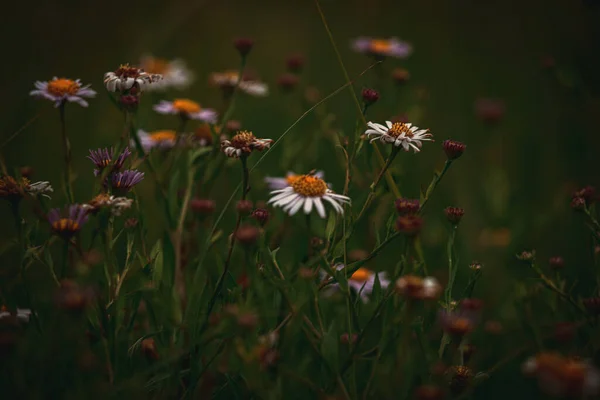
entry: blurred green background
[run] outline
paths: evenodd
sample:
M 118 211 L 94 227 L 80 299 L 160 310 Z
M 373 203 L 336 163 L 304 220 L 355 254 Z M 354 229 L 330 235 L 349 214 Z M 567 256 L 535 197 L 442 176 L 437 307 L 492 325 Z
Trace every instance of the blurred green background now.
M 566 258 L 567 274 L 583 273 L 579 282 L 593 276 L 589 235 L 569 206 L 571 192 L 585 184 L 598 184 L 598 158 L 600 118 L 600 8 L 595 1 L 473 1 L 386 1 L 322 0 L 322 6 L 346 67 L 354 78 L 372 62 L 369 58 L 351 51 L 350 40 L 358 36 L 396 36 L 413 44 L 414 52 L 407 60 L 389 59 L 357 81 L 353 88 L 373 87 L 381 92 L 381 100 L 370 111 L 367 119 L 381 122 L 395 115 L 406 115 L 419 126 L 431 129 L 437 143 L 425 145 L 421 155 L 403 153 L 392 171 L 403 195 L 414 198 L 429 183 L 433 169 L 443 166 L 442 141 L 450 137 L 467 143 L 467 152 L 452 168 L 434 195 L 427 213 L 423 243 L 429 251 L 428 263 L 443 276 L 446 227 L 442 209 L 452 204 L 467 210 L 459 234 L 462 266 L 478 259 L 486 266 L 481 290 L 500 307 L 515 278 L 525 277 L 513 254 L 534 247 L 543 263 L 551 256 L 562 255 Z M 220 92 L 207 83 L 210 72 L 238 67 L 239 57 L 231 44 L 234 37 L 247 36 L 257 41 L 248 63 L 271 87 L 271 95 L 263 99 L 240 97 L 234 117 L 260 137 L 277 138 L 306 109 L 305 90 L 315 86 L 323 96 L 344 84 L 344 78 L 315 5 L 312 1 L 169 1 L 90 2 L 72 1 L 11 2 L 4 14 L 0 51 L 3 55 L 2 142 L 38 113 L 42 114 L 2 151 L 10 167 L 29 165 L 36 170 L 33 180 L 48 180 L 55 184 L 54 207 L 64 204 L 60 188 L 62 164 L 58 113 L 48 102 L 28 97 L 34 81 L 60 76 L 80 78 L 100 93 L 87 109 L 72 105 L 67 108 L 67 121 L 78 179 L 75 198 L 85 202 L 92 194 L 91 163 L 85 158 L 89 148 L 112 145 L 120 135 L 123 118 L 106 98 L 101 76 L 124 62 L 136 63 L 143 54 L 184 59 L 197 76 L 193 86 L 181 93 L 170 93 L 167 97 L 189 97 L 208 107 L 221 108 Z M 297 126 L 261 166 L 259 175 L 283 175 L 289 163 L 281 158 L 287 143 L 309 140 L 306 158 L 292 161 L 290 167 L 300 170 L 323 169 L 337 191 L 344 186 L 339 151 L 314 139 L 319 127 L 313 114 Z M 334 115 L 331 128 L 350 134 L 356 123 L 356 107 L 347 89 L 319 108 L 323 116 Z M 296 52 L 305 55 L 306 66 L 295 94 L 281 94 L 275 82 L 285 70 L 285 59 Z M 503 117 L 493 124 L 477 117 L 475 103 L 482 98 L 497 99 L 506 108 Z M 149 113 L 151 102 L 147 96 L 142 129 L 175 129 L 177 119 Z M 220 181 L 213 196 L 223 205 L 237 182 Z M 396 66 L 409 70 L 411 80 L 398 87 L 389 77 Z M 14 234 L 7 206 L 2 206 L 3 240 Z M 375 242 L 369 231 L 351 246 L 370 248 Z M 147 181 L 139 192 L 153 200 L 151 184 Z M 258 185 L 253 200 L 266 199 L 267 191 Z M 393 249 L 371 266 L 394 259 Z M 589 288 L 582 284 L 580 293 L 589 295 Z M 379 206 L 389 208 L 391 203 L 379 202 Z

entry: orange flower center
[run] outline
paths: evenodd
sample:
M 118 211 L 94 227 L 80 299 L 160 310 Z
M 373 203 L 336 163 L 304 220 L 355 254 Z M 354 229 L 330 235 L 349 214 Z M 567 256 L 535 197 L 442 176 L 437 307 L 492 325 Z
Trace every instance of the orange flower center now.
M 236 134 L 231 140 L 232 145 L 236 148 L 240 149 L 242 148 L 246 148 L 251 145 L 250 144 L 256 140 L 256 138 L 253 134 L 252 132 L 246 131 L 241 131 Z
M 322 197 L 326 193 L 327 189 L 327 184 L 321 179 L 311 175 L 303 175 L 298 177 L 291 185 L 295 192 L 304 196 L 309 197 Z
M 68 218 L 61 218 L 61 219 L 57 221 L 52 224 L 53 229 L 59 232 L 74 232 L 80 229 L 78 223 Z
M 389 52 L 391 48 L 391 43 L 387 40 L 379 39 L 375 39 L 377 40 L 372 40 L 370 43 L 370 48 L 371 52 L 380 54 L 384 54 Z
M 139 77 L 140 73 L 143 71 L 139 69 L 139 68 L 131 66 L 128 64 L 123 64 L 119 66 L 119 67 L 115 72 L 116 75 L 121 78 L 135 78 Z
M 201 110 L 201 106 L 197 103 L 191 100 L 187 99 L 176 99 L 172 102 L 173 106 L 178 112 L 182 113 L 191 114 L 199 112 Z
M 288 185 L 292 186 L 293 184 L 299 177 L 298 175 L 292 174 L 294 175 L 289 175 L 285 178 L 287 182 Z
M 157 131 L 150 134 L 150 138 L 153 142 L 158 143 L 175 141 L 176 137 L 176 132 L 172 130 L 166 130 L 162 131 Z
M 211 127 L 207 124 L 203 124 L 197 128 L 195 132 L 195 137 L 200 140 L 204 139 L 205 140 L 207 144 L 211 144 L 213 139 L 212 134 Z M 218 128 L 220 127 L 215 126 L 214 128 L 216 133 L 219 134 L 220 129 Z
M 164 75 L 168 71 L 169 67 L 169 61 L 161 58 L 152 58 L 145 59 L 143 65 L 143 69 L 147 72 L 153 74 L 159 74 Z
M 373 274 L 373 272 L 365 268 L 360 268 L 354 272 L 350 278 L 353 281 L 362 283 L 367 281 Z
M 48 92 L 56 96 L 73 95 L 77 93 L 80 88 L 80 84 L 74 81 L 69 79 L 62 78 L 54 80 L 48 82 L 47 88 Z
M 411 138 L 414 134 L 406 124 L 401 122 L 396 122 L 398 123 L 394 123 L 387 133 L 391 136 L 395 138 L 396 138 L 402 134 L 405 134 L 405 136 Z

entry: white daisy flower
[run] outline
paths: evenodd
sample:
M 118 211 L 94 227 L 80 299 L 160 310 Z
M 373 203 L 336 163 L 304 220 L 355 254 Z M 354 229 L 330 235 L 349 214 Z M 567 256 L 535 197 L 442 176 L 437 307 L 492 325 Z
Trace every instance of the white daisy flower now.
M 254 150 L 262 151 L 266 148 L 269 148 L 273 141 L 272 139 L 260 139 L 255 137 L 252 132 L 246 131 L 240 131 L 229 140 L 225 140 L 221 142 L 221 149 L 227 156 L 232 157 L 239 158 L 243 155 L 249 155 Z
M 87 107 L 88 105 L 84 98 L 94 98 L 96 94 L 95 90 L 89 89 L 90 85 L 82 86 L 79 79 L 75 80 L 54 77 L 51 81 L 36 81 L 34 84 L 36 89 L 30 92 L 30 95 L 35 97 L 47 99 L 54 102 L 54 106 L 58 107 L 66 102 L 75 102 L 83 107 Z
M 372 142 L 378 139 L 385 143 L 390 143 L 396 146 L 401 146 L 405 151 L 409 151 L 411 147 L 415 153 L 420 151 L 422 145 L 422 141 L 433 141 L 432 134 L 430 134 L 428 129 L 420 129 L 410 123 L 405 123 L 399 122 L 393 123 L 390 121 L 386 121 L 387 127 L 381 124 L 370 122 L 366 123 L 370 129 L 367 129 L 365 133 L 368 137 L 373 136 Z
M 17 308 L 16 311 L 16 315 L 14 315 L 5 308 L 7 307 L 1 307 L 0 312 L 0 319 L 12 317 L 10 316 L 16 316 L 17 319 L 23 322 L 29 322 L 30 317 L 32 313 L 30 309 L 23 309 Z
M 124 197 L 118 197 L 110 195 L 104 194 L 100 194 L 93 199 L 88 203 L 81 206 L 89 212 L 96 212 L 103 208 L 110 209 L 112 216 L 120 216 L 125 210 L 130 209 L 133 203 L 133 199 L 131 199 Z
M 188 99 L 176 99 L 171 102 L 163 100 L 152 108 L 157 112 L 163 114 L 176 114 L 188 119 L 199 120 L 213 124 L 217 122 L 217 112 L 212 109 L 204 109 L 197 103 Z
M 174 147 L 176 143 L 177 139 L 177 133 L 173 130 L 162 130 L 150 132 L 147 132 L 139 128 L 138 135 L 142 147 L 146 153 L 155 148 L 164 149 L 168 149 Z M 135 146 L 135 142 L 131 145 Z
M 40 195 L 49 199 L 50 199 L 49 193 L 53 193 L 53 189 L 49 181 L 41 181 L 30 184 L 26 187 L 26 191 L 30 194 L 34 196 Z
M 104 76 L 104 84 L 107 90 L 111 92 L 125 92 L 135 87 L 141 91 L 148 85 L 159 81 L 162 79 L 162 75 L 158 74 L 150 74 L 139 68 L 130 66 L 129 64 L 123 64 L 115 72 L 107 72 Z
M 280 207 L 291 216 L 298 212 L 302 208 L 305 214 L 310 214 L 314 207 L 321 218 L 325 218 L 326 214 L 324 205 L 324 201 L 329 202 L 336 212 L 343 214 L 342 203 L 350 203 L 350 198 L 345 196 L 334 193 L 328 186 L 324 180 L 313 175 L 301 175 L 294 180 L 290 185 L 282 189 L 271 191 L 273 197 L 267 202 L 276 207 Z
M 180 90 L 187 89 L 194 80 L 194 76 L 193 71 L 189 70 L 185 62 L 179 59 L 173 60 L 167 60 L 154 57 L 150 55 L 145 55 L 141 60 L 140 67 L 148 73 L 162 75 L 163 79 L 158 81 L 147 87 L 147 91 L 164 91 L 170 88 Z
M 265 83 L 258 80 L 242 76 L 242 78 L 238 85 L 239 89 L 248 94 L 258 97 L 263 97 L 269 95 L 268 85 Z M 238 72 L 234 71 L 227 71 L 223 72 L 210 74 L 210 82 L 223 89 L 227 89 L 232 90 L 237 84 L 240 78 Z
M 361 267 L 352 274 L 348 279 L 348 286 L 352 289 L 359 295 L 364 302 L 368 302 L 369 298 L 373 291 L 376 278 L 378 277 L 382 289 L 385 289 L 389 286 L 390 282 L 386 277 L 386 272 L 374 272 L 366 268 Z M 329 290 L 339 290 L 339 282 L 331 285 Z M 338 272 L 345 268 L 345 264 L 339 264 L 334 267 Z M 325 278 L 329 278 L 328 274 L 324 273 L 321 275 Z
M 294 181 L 296 179 L 301 176 L 289 171 L 285 177 L 265 177 L 264 179 L 268 186 L 270 190 L 275 190 L 282 189 L 291 185 Z M 315 177 L 323 179 L 324 177 L 324 171 L 317 171 L 314 175 Z

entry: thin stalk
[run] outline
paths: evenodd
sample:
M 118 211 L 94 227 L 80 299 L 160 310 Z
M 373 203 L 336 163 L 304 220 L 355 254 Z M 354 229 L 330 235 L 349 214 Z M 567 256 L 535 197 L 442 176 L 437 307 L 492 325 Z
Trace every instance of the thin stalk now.
M 446 173 L 452 164 L 453 160 L 448 159 L 445 163 L 443 168 L 439 175 L 435 175 L 433 179 L 428 188 L 424 198 L 420 205 L 419 212 L 421 212 L 429 200 L 431 195 Z
M 360 212 L 355 221 L 355 222 L 359 220 L 364 214 L 364 213 L 372 201 L 374 197 L 376 188 L 379 183 L 386 172 L 389 168 L 391 164 L 398 154 L 401 147 L 394 146 L 383 167 L 374 181 L 371 185 L 369 194 Z
M 64 158 L 66 166 L 65 173 L 65 189 L 67 198 L 69 203 L 73 203 L 74 199 L 73 195 L 72 182 L 72 175 L 71 163 L 72 159 L 71 150 L 71 146 L 67 134 L 66 130 L 65 107 L 65 101 L 59 105 L 59 111 L 61 127 L 61 134 L 64 153 Z

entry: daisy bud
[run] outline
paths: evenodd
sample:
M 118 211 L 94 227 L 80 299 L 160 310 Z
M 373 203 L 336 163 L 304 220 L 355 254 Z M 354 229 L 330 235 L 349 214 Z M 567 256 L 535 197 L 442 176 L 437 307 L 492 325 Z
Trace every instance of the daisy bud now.
M 460 142 L 452 140 L 445 140 L 443 143 L 443 148 L 447 156 L 448 160 L 454 160 L 460 157 L 463 153 L 465 151 L 466 145 Z
M 420 206 L 420 201 L 417 199 L 411 199 L 401 198 L 396 200 L 395 205 L 397 211 L 399 215 L 403 216 L 416 214 L 419 210 Z
M 460 222 L 464 214 L 464 209 L 457 207 L 447 207 L 444 211 L 447 218 L 449 222 L 453 225 L 458 225 Z
M 286 60 L 286 64 L 288 71 L 295 73 L 297 73 L 301 72 L 304 66 L 304 59 L 302 55 L 297 54 L 291 56 Z
M 277 81 L 278 85 L 281 89 L 284 92 L 288 93 L 292 91 L 297 85 L 299 81 L 298 77 L 295 75 L 288 73 L 287 73 L 280 76 Z
M 252 201 L 248 200 L 239 200 L 236 205 L 236 209 L 240 215 L 245 216 L 251 213 L 253 208 L 253 204 Z
M 238 51 L 243 58 L 247 56 L 251 50 L 254 44 L 254 40 L 253 40 L 249 38 L 239 38 L 234 40 L 234 46 Z
M 423 224 L 423 220 L 419 216 L 413 215 L 408 215 L 406 216 L 400 216 L 396 221 L 396 229 L 400 232 L 408 236 L 415 236 L 419 233 L 421 229 Z
M 596 315 L 600 315 L 600 297 L 594 297 L 592 298 L 586 298 L 582 300 L 583 305 L 588 312 L 589 314 Z
M 410 74 L 408 70 L 401 68 L 397 68 L 392 71 L 392 77 L 394 81 L 398 84 L 402 84 L 408 81 L 410 77 Z
M 193 212 L 202 215 L 209 215 L 214 213 L 216 206 L 214 200 L 195 198 L 190 201 L 190 206 Z
M 228 132 L 236 132 L 242 129 L 242 124 L 240 121 L 234 119 L 227 121 L 227 123 L 225 124 L 225 128 L 227 131 Z
M 552 270 L 559 270 L 563 268 L 564 268 L 564 260 L 563 258 L 559 256 L 554 256 L 556 257 L 551 257 L 549 260 L 549 264 Z
M 444 391 L 440 387 L 433 385 L 423 385 L 416 388 L 415 393 L 414 400 L 442 400 L 446 397 Z
M 364 90 L 363 88 L 361 95 L 365 106 L 369 106 L 377 102 L 379 98 L 379 93 L 373 89 L 365 88 Z
M 123 95 L 119 98 L 119 102 L 124 109 L 130 111 L 135 111 L 137 108 L 139 104 L 139 96 L 135 95 Z
M 160 358 L 158 352 L 156 344 L 154 339 L 152 338 L 147 338 L 142 341 L 141 346 L 141 350 L 145 357 L 150 361 L 155 361 L 159 359 Z
M 580 211 L 584 210 L 586 206 L 586 202 L 584 198 L 580 197 L 574 197 L 571 202 L 570 205 L 572 209 L 576 211 Z
M 341 343 L 345 344 L 349 344 L 352 343 L 352 344 L 356 343 L 358 336 L 358 335 L 354 333 L 351 336 L 349 333 L 345 333 L 341 335 L 340 338 Z
M 241 244 L 249 246 L 255 244 L 259 236 L 259 230 L 255 226 L 249 225 L 241 225 L 235 233 L 235 237 Z
M 259 223 L 261 227 L 264 227 L 268 221 L 270 216 L 268 210 L 262 208 L 258 208 L 253 211 L 251 216 Z
M 456 396 L 464 392 L 470 385 L 472 381 L 474 375 L 472 370 L 468 367 L 464 366 L 455 366 L 450 369 L 451 378 L 450 383 L 450 389 L 452 393 Z

